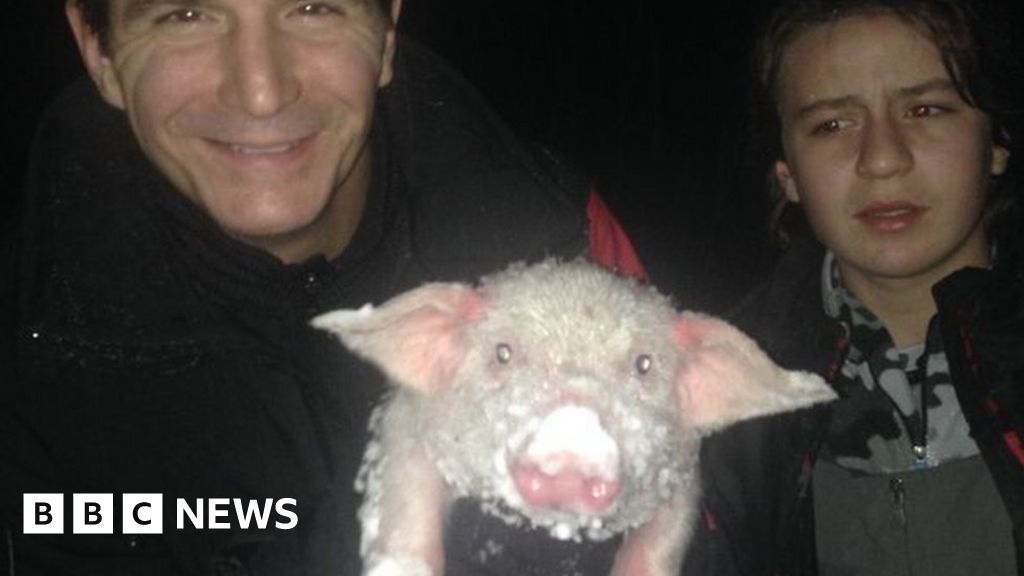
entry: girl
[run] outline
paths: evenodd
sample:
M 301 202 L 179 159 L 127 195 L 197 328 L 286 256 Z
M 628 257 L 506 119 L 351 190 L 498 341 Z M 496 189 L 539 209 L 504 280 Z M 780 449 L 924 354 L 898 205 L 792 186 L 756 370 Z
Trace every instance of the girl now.
M 783 224 L 804 216 L 811 234 L 793 238 L 772 278 L 744 302 L 733 320 L 752 335 L 784 367 L 818 371 L 832 383 L 842 399 L 825 409 L 741 425 L 707 442 L 704 456 L 707 514 L 702 535 L 688 562 L 693 574 L 1019 574 L 1024 554 L 1024 290 L 1014 252 L 996 239 L 1012 205 L 1007 93 L 992 65 L 994 36 L 983 32 L 976 2 L 952 0 L 798 0 L 779 7 L 767 28 L 760 47 L 760 79 L 779 151 L 771 171 Z

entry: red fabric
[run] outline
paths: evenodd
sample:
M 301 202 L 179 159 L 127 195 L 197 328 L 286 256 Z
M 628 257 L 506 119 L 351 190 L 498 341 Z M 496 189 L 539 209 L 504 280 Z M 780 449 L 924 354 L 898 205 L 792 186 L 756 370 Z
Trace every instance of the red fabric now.
M 717 532 L 718 528 L 718 523 L 715 517 L 706 505 L 702 507 L 702 516 L 706 527 L 708 531 L 712 533 Z
M 1022 444 L 1021 439 L 1016 432 L 1012 431 L 1004 432 L 1004 441 L 1009 449 L 1016 459 L 1019 465 L 1024 466 L 1024 447 Z
M 644 280 L 648 279 L 647 273 L 629 239 L 608 207 L 595 191 L 591 191 L 588 201 L 587 212 L 589 223 L 589 255 L 593 261 L 622 275 Z

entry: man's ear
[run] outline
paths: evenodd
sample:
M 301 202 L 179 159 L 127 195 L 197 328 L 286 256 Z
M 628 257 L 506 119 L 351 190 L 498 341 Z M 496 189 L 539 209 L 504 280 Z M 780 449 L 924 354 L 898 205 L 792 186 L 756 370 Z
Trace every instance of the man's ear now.
M 66 16 L 74 36 L 87 71 L 105 100 L 110 104 L 120 109 L 124 109 L 124 97 L 112 62 L 98 35 L 86 21 L 79 4 L 76 0 L 67 0 L 65 7 Z
M 778 185 L 783 191 L 787 200 L 793 203 L 800 203 L 800 199 L 795 180 L 787 163 L 782 160 L 777 160 L 773 167 L 774 176 Z
M 378 86 L 382 88 L 386 86 L 391 82 L 393 75 L 393 62 L 396 43 L 396 30 L 402 6 L 402 0 L 391 0 L 391 5 L 389 17 L 390 21 L 385 36 L 385 43 L 382 61 L 382 66 L 378 82 Z

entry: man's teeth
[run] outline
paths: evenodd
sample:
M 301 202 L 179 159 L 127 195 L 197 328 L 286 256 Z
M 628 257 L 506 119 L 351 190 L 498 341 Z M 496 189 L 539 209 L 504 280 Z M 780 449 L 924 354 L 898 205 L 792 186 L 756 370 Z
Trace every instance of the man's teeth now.
M 290 142 L 288 143 L 270 146 L 250 146 L 234 144 L 230 144 L 230 149 L 235 153 L 247 155 L 255 155 L 278 154 L 287 152 L 296 147 L 297 142 Z

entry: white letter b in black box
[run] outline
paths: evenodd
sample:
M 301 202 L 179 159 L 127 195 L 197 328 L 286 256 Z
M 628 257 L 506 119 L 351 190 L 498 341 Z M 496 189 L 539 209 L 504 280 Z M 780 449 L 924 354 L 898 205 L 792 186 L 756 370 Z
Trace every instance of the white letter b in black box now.
M 73 534 L 114 534 L 114 517 L 113 494 L 77 494 L 73 495 Z
M 62 534 L 64 525 L 63 508 L 63 494 L 23 494 L 23 534 Z

